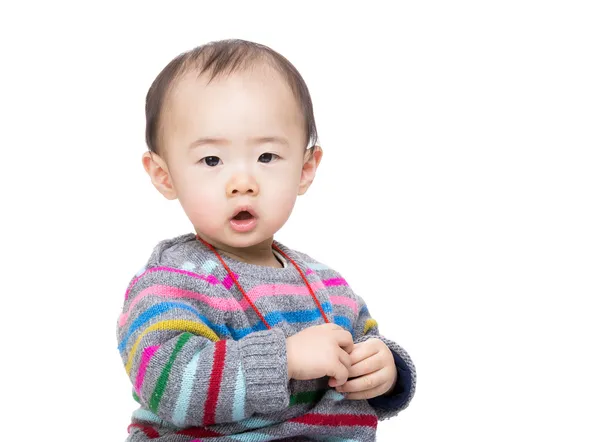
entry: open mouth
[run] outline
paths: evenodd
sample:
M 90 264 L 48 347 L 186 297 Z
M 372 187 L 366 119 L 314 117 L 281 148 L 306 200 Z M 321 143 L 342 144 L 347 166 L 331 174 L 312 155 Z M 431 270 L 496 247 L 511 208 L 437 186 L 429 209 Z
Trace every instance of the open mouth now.
M 255 212 L 251 208 L 247 207 L 246 209 L 243 208 L 232 217 L 230 221 L 230 224 L 233 229 L 238 232 L 248 232 L 254 229 L 257 225 L 257 218 Z
M 234 217 L 232 218 L 235 220 L 240 220 L 238 221 L 248 220 L 254 218 L 254 215 L 253 215 L 249 212 L 245 210 L 240 212 Z

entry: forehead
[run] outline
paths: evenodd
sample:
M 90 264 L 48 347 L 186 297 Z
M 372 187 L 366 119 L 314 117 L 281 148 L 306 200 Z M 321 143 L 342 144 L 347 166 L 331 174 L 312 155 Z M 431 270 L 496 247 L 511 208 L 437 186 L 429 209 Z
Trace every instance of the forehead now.
M 168 97 L 163 127 L 165 141 L 170 141 L 178 145 L 190 142 L 200 137 L 224 137 L 235 141 L 260 136 L 285 136 L 293 141 L 298 137 L 302 143 L 304 136 L 304 119 L 298 103 L 290 87 L 280 73 L 268 66 L 259 66 L 247 70 L 218 77 L 210 81 L 207 75 L 198 76 L 197 72 L 192 71 L 185 74 L 177 81 Z

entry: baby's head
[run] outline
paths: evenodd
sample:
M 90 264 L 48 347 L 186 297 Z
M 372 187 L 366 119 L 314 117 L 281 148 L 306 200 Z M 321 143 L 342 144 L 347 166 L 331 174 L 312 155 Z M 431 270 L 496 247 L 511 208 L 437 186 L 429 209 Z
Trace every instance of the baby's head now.
M 223 250 L 242 249 L 268 243 L 289 218 L 297 196 L 305 193 L 313 180 L 322 155 L 318 140 L 310 95 L 306 85 L 299 73 L 284 57 L 265 46 L 241 40 L 227 40 L 210 43 L 178 56 L 167 65 L 154 81 L 148 92 L 146 102 L 146 138 L 149 150 L 143 156 L 143 164 L 155 187 L 168 199 L 178 199 L 199 236 Z

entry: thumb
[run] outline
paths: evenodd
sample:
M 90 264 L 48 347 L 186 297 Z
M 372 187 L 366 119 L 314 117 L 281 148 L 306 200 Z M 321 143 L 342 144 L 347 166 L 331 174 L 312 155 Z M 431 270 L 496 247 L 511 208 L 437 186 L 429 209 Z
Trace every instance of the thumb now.
M 342 383 L 338 383 L 338 382 L 335 378 L 331 377 L 330 376 L 328 383 L 329 387 L 334 388 L 343 385 Z

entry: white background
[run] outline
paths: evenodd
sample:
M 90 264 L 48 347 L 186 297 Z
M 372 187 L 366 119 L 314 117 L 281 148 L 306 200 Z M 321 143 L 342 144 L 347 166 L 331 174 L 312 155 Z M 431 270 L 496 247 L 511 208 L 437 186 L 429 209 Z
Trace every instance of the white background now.
M 598 300 L 600 253 L 600 29 L 597 3 L 572 1 L 434 2 L 345 2 L 207 2 L 117 3 L 3 3 L 0 12 L 1 53 L 0 110 L 2 210 L 2 423 L 0 440 L 123 441 L 135 402 L 117 350 L 116 324 L 126 286 L 159 240 L 192 231 L 178 203 L 165 200 L 152 186 L 140 163 L 144 146 L 144 98 L 151 81 L 172 57 L 197 45 L 220 38 L 243 38 L 269 45 L 295 63 L 311 90 L 324 157 L 313 187 L 301 199 L 278 239 L 338 269 L 367 302 L 383 333 L 403 345 L 413 357 L 418 371 L 417 393 L 409 408 L 392 420 L 380 423 L 379 440 L 386 441 L 597 441 L 600 388 Z

